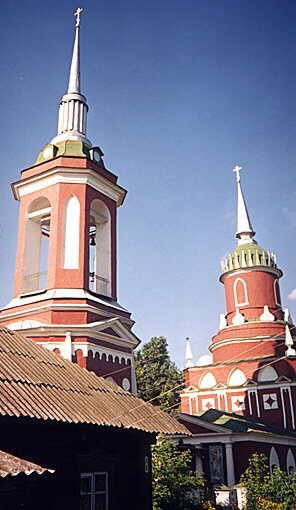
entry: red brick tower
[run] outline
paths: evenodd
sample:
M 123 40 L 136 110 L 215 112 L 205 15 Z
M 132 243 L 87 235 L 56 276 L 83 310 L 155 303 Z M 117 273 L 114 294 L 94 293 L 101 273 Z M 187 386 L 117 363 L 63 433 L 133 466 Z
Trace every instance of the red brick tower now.
M 238 210 L 237 247 L 222 263 L 222 273 L 219 280 L 224 284 L 226 300 L 226 315 L 221 314 L 219 331 L 213 338 L 209 349 L 212 355 L 211 364 L 198 363 L 195 367 L 190 359 L 185 370 L 186 388 L 182 395 L 182 411 L 191 414 L 211 408 L 243 414 L 267 423 L 295 429 L 296 379 L 296 353 L 294 346 L 295 328 L 287 310 L 283 310 L 280 295 L 279 280 L 283 272 L 277 267 L 275 254 L 267 252 L 258 245 L 254 238 L 255 234 L 251 224 L 240 182 L 240 167 L 236 167 L 238 195 Z
M 126 389 L 136 390 L 133 350 L 140 343 L 131 330 L 134 323 L 128 311 L 121 307 L 117 301 L 116 264 L 117 251 L 116 238 L 117 209 L 124 201 L 126 191 L 118 185 L 116 176 L 104 167 L 101 149 L 92 145 L 86 137 L 86 121 L 88 109 L 86 98 L 80 93 L 80 50 L 79 46 L 81 9 L 76 11 L 77 18 L 68 92 L 61 99 L 59 112 L 58 135 L 41 150 L 34 165 L 22 171 L 20 180 L 12 185 L 14 196 L 20 203 L 19 224 L 14 293 L 13 298 L 0 314 L 0 322 L 12 329 L 22 330 L 25 335 L 100 375 L 108 376 Z

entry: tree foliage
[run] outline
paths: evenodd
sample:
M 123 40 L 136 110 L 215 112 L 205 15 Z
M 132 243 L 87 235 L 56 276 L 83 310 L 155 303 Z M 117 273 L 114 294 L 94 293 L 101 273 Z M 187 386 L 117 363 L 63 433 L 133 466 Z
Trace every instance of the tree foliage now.
M 247 510 L 296 510 L 296 473 L 289 474 L 277 468 L 271 475 L 266 456 L 261 454 L 255 454 L 250 458 L 248 467 L 241 478 L 241 484 L 246 488 L 247 496 Z
M 181 390 L 183 381 L 183 374 L 171 360 L 168 351 L 168 346 L 166 338 L 162 337 L 154 337 L 136 352 L 136 374 L 139 397 L 146 401 L 153 399 L 151 403 L 163 409 L 169 410 L 179 402 L 179 391 Z M 177 387 L 176 389 L 171 389 Z
M 203 478 L 195 474 L 191 469 L 191 452 L 187 450 L 181 451 L 166 439 L 160 436 L 152 450 L 152 475 L 153 497 L 153 510 L 187 510 L 199 508 L 197 505 L 200 500 L 199 491 L 204 485 Z

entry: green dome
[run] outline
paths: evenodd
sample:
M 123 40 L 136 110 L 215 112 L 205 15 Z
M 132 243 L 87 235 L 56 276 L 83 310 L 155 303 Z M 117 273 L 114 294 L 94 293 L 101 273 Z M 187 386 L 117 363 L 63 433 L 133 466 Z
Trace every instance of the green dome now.
M 229 254 L 221 263 L 222 269 L 222 274 L 236 269 L 256 267 L 264 267 L 273 268 L 278 271 L 276 263 L 276 256 L 275 254 L 265 250 L 255 243 L 248 243 L 244 244 L 241 244 L 236 247 L 234 251 Z

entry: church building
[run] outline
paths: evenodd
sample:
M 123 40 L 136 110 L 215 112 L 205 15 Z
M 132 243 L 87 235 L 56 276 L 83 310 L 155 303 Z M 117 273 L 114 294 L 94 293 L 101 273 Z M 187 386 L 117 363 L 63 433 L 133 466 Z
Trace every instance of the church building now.
M 117 302 L 117 244 L 117 210 L 124 202 L 126 190 L 119 185 L 117 176 L 105 167 L 101 148 L 92 144 L 87 137 L 87 120 L 88 108 L 86 97 L 81 93 L 80 78 L 80 16 L 83 9 L 77 9 L 76 16 L 75 38 L 67 93 L 60 99 L 57 135 L 41 149 L 34 164 L 21 171 L 20 180 L 12 184 L 14 198 L 19 201 L 19 222 L 13 299 L 0 311 L 0 325 L 19 331 L 28 338 L 99 375 L 113 374 L 106 377 L 130 392 L 136 393 L 136 384 L 133 351 L 140 342 L 132 331 L 133 321 L 130 313 Z
M 296 393 L 296 354 L 294 343 L 296 331 L 288 309 L 284 309 L 281 302 L 279 281 L 284 272 L 277 266 L 276 255 L 257 245 L 241 185 L 240 173 L 241 167 L 236 166 L 234 170 L 236 174 L 238 200 L 237 221 L 237 246 L 222 263 L 220 282 L 224 285 L 226 306 L 226 314 L 221 314 L 218 334 L 213 336 L 209 349 L 211 355 L 202 357 L 198 364 L 193 363 L 190 342 L 187 338 L 185 381 L 185 388 L 181 395 L 181 419 L 195 435 L 186 442 L 193 443 L 196 451 L 199 469 L 206 471 L 213 486 L 224 484 L 232 486 L 239 481 L 240 476 L 247 466 L 248 459 L 253 452 L 264 453 L 269 460 L 271 470 L 277 466 L 289 472 L 294 471 L 296 466 L 296 434 L 295 415 Z

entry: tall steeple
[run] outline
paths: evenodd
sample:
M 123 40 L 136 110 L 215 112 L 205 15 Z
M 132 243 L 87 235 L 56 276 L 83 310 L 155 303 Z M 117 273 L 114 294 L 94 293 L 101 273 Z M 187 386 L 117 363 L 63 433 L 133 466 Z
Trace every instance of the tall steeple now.
M 53 144 L 67 140 L 80 141 L 89 147 L 91 147 L 91 143 L 86 137 L 86 128 L 88 107 L 85 96 L 81 94 L 80 87 L 80 15 L 84 9 L 78 8 L 74 15 L 76 17 L 75 32 L 75 37 L 70 71 L 68 92 L 62 96 L 59 108 L 58 131 L 58 135 L 53 138 L 51 142 Z
M 233 170 L 236 174 L 237 188 L 238 195 L 237 210 L 237 231 L 236 236 L 238 239 L 238 245 L 244 244 L 255 243 L 257 242 L 252 238 L 256 235 L 252 227 L 244 196 L 242 190 L 240 180 L 240 172 L 243 168 L 237 165 Z

